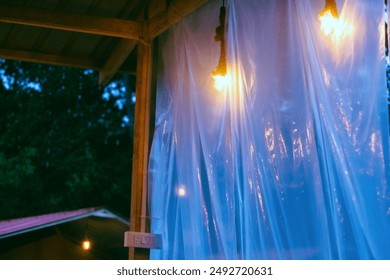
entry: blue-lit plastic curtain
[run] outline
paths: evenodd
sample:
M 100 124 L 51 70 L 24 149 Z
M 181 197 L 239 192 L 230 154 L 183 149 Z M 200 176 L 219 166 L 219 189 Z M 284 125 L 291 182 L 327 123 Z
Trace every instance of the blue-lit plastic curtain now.
M 227 1 L 227 33 L 226 44 L 229 82 L 224 92 L 214 90 L 211 72 L 217 67 L 220 49 L 214 38 L 221 1 L 209 0 L 207 4 L 179 23 L 160 39 L 161 50 L 158 73 L 156 128 L 150 156 L 149 175 L 150 207 L 153 233 L 162 234 L 162 249 L 152 250 L 151 259 L 390 259 L 390 191 L 388 115 L 387 111 L 384 48 L 383 2 L 379 0 L 336 0 L 340 16 L 338 29 L 327 36 L 321 31 L 318 14 L 324 7 L 324 0 L 233 0 Z

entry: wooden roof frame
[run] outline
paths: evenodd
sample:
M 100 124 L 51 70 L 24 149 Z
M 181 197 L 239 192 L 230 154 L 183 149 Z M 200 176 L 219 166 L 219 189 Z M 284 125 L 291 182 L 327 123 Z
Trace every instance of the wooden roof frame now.
M 7 59 L 18 60 L 37 63 L 76 67 L 99 70 L 99 83 L 106 86 L 135 47 L 138 47 L 136 78 L 136 95 L 137 101 L 135 106 L 134 137 L 131 194 L 130 225 L 130 231 L 142 232 L 146 230 L 147 194 L 147 171 L 149 155 L 149 141 L 154 125 L 150 123 L 151 115 L 151 99 L 152 80 L 152 71 L 157 59 L 153 57 L 152 40 L 171 27 L 188 14 L 207 2 L 207 0 L 172 0 L 168 6 L 167 1 L 150 0 L 149 19 L 141 21 L 134 21 L 122 19 L 98 17 L 88 15 L 65 13 L 65 12 L 0 4 L 0 22 L 70 31 L 116 37 L 122 39 L 106 61 L 95 61 L 87 59 L 72 59 L 58 55 L 45 54 L 26 51 L 4 49 L 0 48 L 0 57 Z M 129 248 L 129 259 L 138 258 L 134 248 Z
M 153 16 L 149 20 L 139 21 L 78 14 L 45 9 L 27 7 L 4 4 L 0 4 L 0 22 L 69 31 L 122 38 L 122 40 L 106 62 L 98 62 L 85 59 L 72 59 L 56 55 L 43 54 L 25 51 L 4 49 L 0 49 L 0 57 L 8 59 L 47 64 L 93 69 L 100 70 L 99 83 L 104 86 L 108 83 L 119 69 L 127 57 L 134 49 L 140 41 L 146 42 L 150 41 L 172 26 L 185 16 L 206 2 L 208 0 L 174 0 L 170 6 L 157 13 L 150 11 Z M 158 2 L 166 5 L 165 1 Z M 162 5 L 155 5 L 161 9 Z M 152 0 L 157 3 L 157 0 Z

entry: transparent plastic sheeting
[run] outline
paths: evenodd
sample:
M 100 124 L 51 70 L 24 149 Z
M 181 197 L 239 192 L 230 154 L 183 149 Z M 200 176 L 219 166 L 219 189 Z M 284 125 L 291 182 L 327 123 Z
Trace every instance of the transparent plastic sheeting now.
M 227 33 L 226 44 L 229 82 L 225 91 L 219 92 L 214 89 L 211 73 L 218 65 L 220 46 L 214 39 L 221 1 L 210 1 L 179 23 L 160 39 L 161 50 L 158 73 L 156 129 L 150 156 L 149 174 L 150 208 L 153 233 L 162 234 L 163 244 L 162 249 L 152 250 L 151 259 L 390 259 L 390 190 L 388 117 L 386 99 L 383 2 L 370 0 L 336 1 L 340 15 L 339 29 L 326 36 L 321 30 L 317 14 L 323 9 L 325 1 L 287 0 L 227 0 Z

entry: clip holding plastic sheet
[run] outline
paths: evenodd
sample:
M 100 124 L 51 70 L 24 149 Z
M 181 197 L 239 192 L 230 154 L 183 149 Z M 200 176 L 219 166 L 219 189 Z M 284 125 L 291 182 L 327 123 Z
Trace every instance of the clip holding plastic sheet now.
M 160 234 L 156 234 L 141 232 L 136 232 L 126 231 L 124 237 L 124 246 L 127 247 L 141 248 L 154 249 L 161 249 L 162 245 L 162 241 L 161 236 Z

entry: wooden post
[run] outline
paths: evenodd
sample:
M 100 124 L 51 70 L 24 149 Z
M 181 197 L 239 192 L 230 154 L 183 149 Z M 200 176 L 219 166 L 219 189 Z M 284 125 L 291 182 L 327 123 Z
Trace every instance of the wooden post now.
M 138 48 L 136 78 L 136 99 L 134 125 L 134 137 L 133 150 L 132 173 L 131 199 L 130 220 L 130 231 L 135 232 L 145 232 L 148 226 L 147 215 L 147 181 L 149 150 L 151 130 L 153 126 L 150 122 L 154 120 L 151 116 L 151 106 L 154 107 L 151 99 L 156 97 L 151 95 L 152 83 L 152 75 L 155 84 L 157 72 L 152 73 L 152 65 L 157 66 L 157 60 L 153 61 L 153 51 L 150 41 L 155 38 L 162 32 L 170 27 L 183 17 L 208 1 L 206 0 L 175 0 L 173 5 L 168 8 L 161 2 L 156 0 L 152 10 L 148 12 L 151 18 L 142 26 L 142 36 L 140 36 L 138 43 Z M 129 247 L 129 259 L 138 259 L 145 256 L 137 255 L 135 248 Z M 158 57 L 155 53 L 154 58 Z M 157 49 L 153 50 L 156 53 Z
M 152 63 L 152 49 L 151 45 L 141 40 L 138 44 L 136 83 L 136 100 L 135 107 L 134 130 L 133 158 L 132 165 L 131 207 L 130 216 L 130 231 L 140 232 L 145 230 L 145 217 L 141 217 L 145 214 L 146 207 L 147 183 L 147 169 L 148 165 L 150 112 L 151 85 Z M 135 248 L 129 248 L 129 259 L 135 259 Z

